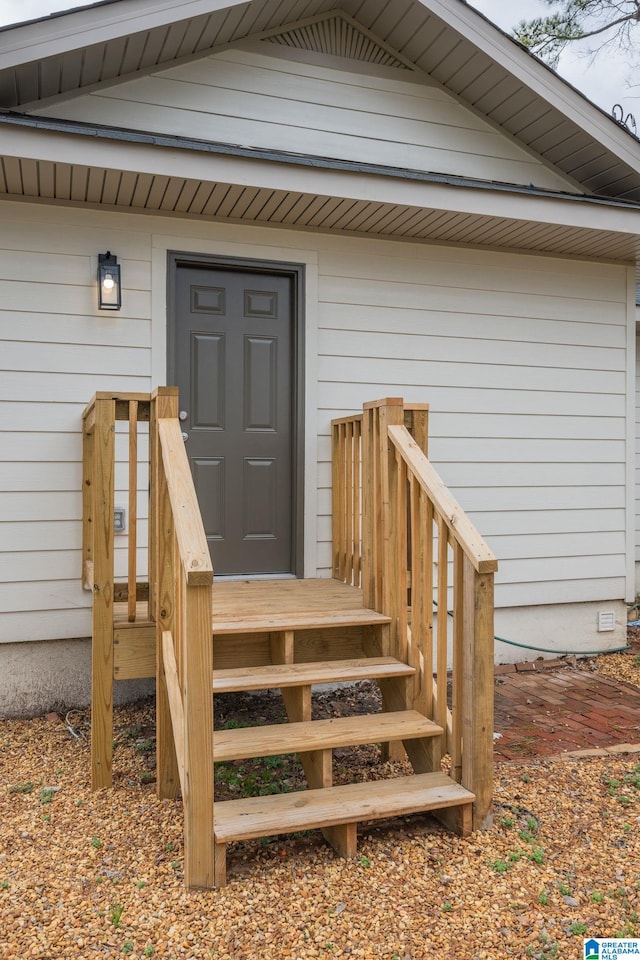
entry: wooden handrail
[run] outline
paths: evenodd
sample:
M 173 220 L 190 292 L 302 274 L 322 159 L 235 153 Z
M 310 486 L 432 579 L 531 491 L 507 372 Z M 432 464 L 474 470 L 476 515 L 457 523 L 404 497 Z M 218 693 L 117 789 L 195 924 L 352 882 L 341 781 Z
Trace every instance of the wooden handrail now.
M 213 725 L 212 565 L 194 485 L 177 414 L 177 396 L 155 397 L 152 421 L 152 454 L 151 473 L 154 480 L 154 575 L 157 579 L 155 603 L 156 627 L 156 672 L 157 792 L 162 799 L 175 796 L 180 783 L 184 809 L 185 883 L 189 888 L 213 886 L 215 878 L 214 860 Z
M 389 426 L 388 431 L 390 439 L 422 488 L 426 492 L 453 539 L 459 544 L 477 572 L 482 573 L 491 573 L 496 571 L 498 567 L 497 559 L 420 448 L 404 426 Z
M 498 561 L 427 458 L 429 405 L 404 403 L 401 398 L 388 398 L 364 404 L 362 413 L 332 421 L 333 569 L 335 578 L 362 586 L 364 605 L 390 617 L 389 653 L 414 667 L 413 708 L 438 723 L 447 733 L 431 740 L 427 755 L 408 754 L 415 769 L 438 770 L 445 751 L 451 755 L 451 775 L 476 795 L 472 819 L 476 828 L 490 824 L 492 799 L 493 663 L 493 581 Z M 360 563 L 360 578 L 354 578 L 356 552 Z M 452 694 L 451 709 L 448 703 L 448 689 Z
M 189 586 L 206 585 L 213 582 L 213 569 L 192 477 L 178 419 L 158 419 L 158 429 L 168 493 L 171 503 L 180 558 Z

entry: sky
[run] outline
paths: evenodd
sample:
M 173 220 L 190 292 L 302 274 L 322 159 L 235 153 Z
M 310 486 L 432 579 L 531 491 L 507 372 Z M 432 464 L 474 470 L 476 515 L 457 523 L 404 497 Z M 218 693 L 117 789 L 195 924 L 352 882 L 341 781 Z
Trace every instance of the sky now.
M 584 48 L 574 47 L 563 55 L 558 72 L 609 114 L 615 103 L 621 103 L 625 113 L 637 114 L 636 119 L 640 130 L 640 89 L 629 88 L 628 81 L 631 69 L 622 56 L 609 52 L 600 54 L 594 61 Z M 507 32 L 519 21 L 548 11 L 548 7 L 539 0 L 471 0 L 473 5 Z M 63 9 L 69 9 L 84 4 L 73 0 L 0 0 L 0 25 L 32 19 Z M 638 42 L 640 45 L 640 27 L 638 27 Z

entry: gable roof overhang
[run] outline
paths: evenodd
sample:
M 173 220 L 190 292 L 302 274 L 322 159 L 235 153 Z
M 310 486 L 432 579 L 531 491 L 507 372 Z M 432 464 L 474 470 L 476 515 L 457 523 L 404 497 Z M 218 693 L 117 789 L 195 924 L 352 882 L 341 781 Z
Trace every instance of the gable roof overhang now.
M 199 55 L 246 38 L 260 36 L 281 26 L 325 16 L 338 8 L 420 70 L 426 72 L 446 88 L 582 185 L 586 192 L 640 202 L 640 142 L 463 0 L 336 0 L 103 0 L 103 2 L 0 31 L 0 107 L 19 109 L 20 105 L 155 68 L 173 61 Z
M 64 203 L 113 210 L 192 217 L 417 241 L 448 242 L 549 254 L 634 262 L 640 259 L 640 204 L 494 184 L 371 165 L 258 150 L 110 128 L 97 128 L 83 123 L 0 114 L 0 197 Z

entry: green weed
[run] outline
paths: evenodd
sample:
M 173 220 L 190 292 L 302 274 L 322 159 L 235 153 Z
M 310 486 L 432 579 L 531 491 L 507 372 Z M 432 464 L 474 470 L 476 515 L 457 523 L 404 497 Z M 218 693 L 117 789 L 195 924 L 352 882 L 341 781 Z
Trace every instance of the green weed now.
M 575 936 L 584 936 L 588 930 L 587 926 L 584 922 L 580 921 L 574 921 L 570 926 L 570 932 Z
M 29 794 L 33 791 L 34 787 L 33 781 L 21 784 L 9 785 L 7 789 L 9 793 L 18 794 Z
M 120 904 L 114 903 L 111 909 L 111 916 L 112 924 L 116 930 L 120 925 L 122 916 L 124 911 L 124 907 Z

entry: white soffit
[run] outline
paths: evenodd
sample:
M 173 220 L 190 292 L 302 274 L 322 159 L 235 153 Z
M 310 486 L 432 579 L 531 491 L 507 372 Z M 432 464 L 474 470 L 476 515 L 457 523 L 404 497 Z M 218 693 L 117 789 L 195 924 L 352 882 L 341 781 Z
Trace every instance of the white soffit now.
M 436 180 L 412 180 L 365 170 L 295 165 L 268 157 L 231 155 L 180 148 L 179 142 L 159 144 L 105 140 L 89 130 L 81 150 L 77 133 L 16 126 L 16 121 L 0 122 L 0 197 L 215 219 L 419 241 L 450 242 L 630 262 L 640 258 L 640 208 L 567 195 L 533 194 L 527 191 Z

